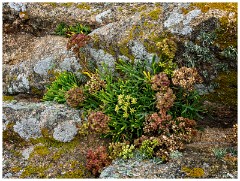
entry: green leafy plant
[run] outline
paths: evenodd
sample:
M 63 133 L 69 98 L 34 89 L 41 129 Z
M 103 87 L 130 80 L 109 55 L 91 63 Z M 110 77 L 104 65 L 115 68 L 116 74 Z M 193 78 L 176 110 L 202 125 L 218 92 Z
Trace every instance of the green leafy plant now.
M 82 88 L 78 87 L 74 87 L 72 88 L 65 93 L 65 97 L 67 104 L 71 107 L 76 108 L 80 107 L 83 102 L 85 98 L 84 93 Z
M 129 158 L 133 158 L 134 155 L 133 152 L 135 148 L 134 145 L 130 145 L 126 143 L 123 143 L 117 142 L 115 143 L 110 143 L 109 148 L 109 153 L 110 153 L 109 157 L 114 160 L 114 159 L 119 158 L 127 159 Z
M 66 101 L 65 93 L 72 88 L 77 87 L 78 87 L 78 84 L 76 76 L 73 73 L 69 72 L 65 72 L 67 71 L 63 72 L 58 75 L 57 74 L 56 80 L 52 82 L 50 86 L 47 88 L 47 92 L 44 94 L 43 99 L 45 101 L 55 101 L 59 103 L 65 103 Z
M 69 37 L 73 36 L 75 34 L 86 34 L 86 35 L 90 33 L 91 31 L 90 27 L 77 23 L 76 25 L 72 26 L 68 26 L 66 23 L 62 22 L 59 24 L 58 24 L 55 30 L 55 32 L 57 35 Z
M 149 112 L 155 109 L 154 102 L 155 102 L 154 93 L 152 89 L 150 84 L 142 71 L 146 70 L 144 66 L 139 63 L 135 65 L 121 61 L 116 64 L 116 68 L 122 76 L 117 78 L 112 75 L 102 75 L 106 83 L 105 88 L 95 93 L 91 94 L 90 99 L 92 101 L 86 100 L 85 102 L 86 108 L 93 108 L 100 107 L 106 115 L 108 115 L 111 119 L 108 124 L 110 129 L 109 133 L 106 136 L 112 137 L 114 142 L 126 140 L 133 141 L 134 138 L 141 136 L 142 132 L 143 124 L 145 117 Z
M 144 155 L 145 158 L 153 158 L 155 150 L 154 150 L 159 144 L 158 140 L 156 139 L 152 140 L 147 140 L 143 141 L 141 147 L 139 148 L 140 152 Z
M 232 46 L 230 46 L 228 47 L 221 52 L 221 55 L 228 59 L 233 60 L 235 60 L 236 62 L 238 54 L 237 49 Z
M 186 91 L 182 88 L 175 88 L 174 90 L 176 97 L 176 99 L 174 103 L 169 112 L 169 114 L 170 114 L 175 118 L 179 116 L 187 118 L 194 119 L 203 118 L 203 116 L 202 116 L 206 111 L 203 106 L 203 99 L 199 94 L 197 91 L 193 91 L 186 93 Z
M 68 27 L 66 23 L 62 22 L 59 24 L 58 24 L 55 30 L 55 33 L 58 35 L 62 36 L 66 36 L 68 29 Z
M 221 159 L 226 155 L 227 151 L 227 149 L 221 148 L 216 148 L 212 149 L 212 151 L 214 155 L 217 159 Z
M 100 176 L 98 175 L 100 174 L 102 169 L 106 166 L 110 164 L 110 160 L 108 155 L 107 150 L 105 147 L 101 146 L 94 150 L 88 150 L 87 155 L 87 161 L 86 168 L 90 171 L 96 176 Z

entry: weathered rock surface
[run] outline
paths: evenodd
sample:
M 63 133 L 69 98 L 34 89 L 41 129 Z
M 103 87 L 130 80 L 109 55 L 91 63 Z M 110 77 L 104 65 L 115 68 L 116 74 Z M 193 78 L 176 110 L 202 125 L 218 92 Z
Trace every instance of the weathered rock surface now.
M 15 39 L 16 35 L 6 34 L 3 39 L 4 44 L 3 48 L 4 52 L 3 57 L 3 92 L 9 94 L 27 93 L 34 94 L 41 94 L 45 90 L 46 86 L 50 84 L 52 78 L 54 78 L 56 72 L 63 71 L 70 71 L 75 72 L 77 76 L 80 74 L 79 71 L 81 67 L 78 61 L 72 52 L 67 51 L 66 47 L 67 39 L 63 37 L 50 35 L 43 37 L 36 37 L 29 35 L 22 35 L 17 39 Z M 26 45 L 20 48 L 21 42 L 30 41 L 31 41 L 29 45 Z M 9 48 L 10 42 L 14 42 L 14 46 Z
M 12 125 L 14 131 L 20 135 L 23 139 L 28 140 L 31 138 L 36 139 L 44 136 L 42 133 L 47 131 L 55 140 L 63 142 L 68 142 L 72 140 L 77 133 L 78 129 L 77 127 L 81 124 L 81 120 L 80 115 L 81 111 L 69 108 L 65 105 L 61 104 L 56 104 L 49 102 L 39 103 L 17 102 L 13 101 L 11 102 L 3 102 L 3 130 L 8 131 L 8 125 Z
M 178 39 L 182 37 L 186 40 L 197 35 L 202 28 L 210 32 L 219 26 L 219 18 L 226 17 L 231 20 L 234 16 L 234 12 L 230 13 L 221 9 L 210 9 L 204 13 L 199 7 L 190 6 L 190 3 L 64 3 L 25 3 L 19 4 L 15 3 L 5 3 L 3 12 L 4 32 L 8 32 L 7 28 L 11 27 L 11 23 L 15 22 L 16 28 L 22 25 L 22 31 L 26 32 L 27 26 L 34 29 L 33 31 L 44 31 L 48 34 L 52 34 L 57 24 L 61 22 L 65 22 L 70 24 L 79 23 L 84 23 L 93 27 L 93 31 L 88 35 L 92 37 L 92 41 L 84 49 L 81 58 L 96 62 L 99 69 L 104 62 L 112 70 L 114 70 L 114 62 L 120 58 L 127 60 L 136 61 L 143 60 L 148 61 L 152 59 L 153 55 L 159 53 L 156 47 L 156 45 L 162 33 L 167 31 L 172 33 Z M 67 39 L 61 37 L 49 35 L 44 37 L 35 37 L 35 35 L 24 34 L 20 35 L 4 33 L 3 40 L 3 92 L 7 94 L 30 93 L 30 94 L 43 93 L 43 91 L 53 75 L 49 71 L 54 69 L 54 71 L 61 71 L 66 70 L 78 73 L 81 68 L 79 62 L 72 53 L 66 50 Z M 19 17 L 19 13 L 26 10 L 30 20 L 23 20 Z M 50 22 L 52 23 L 40 23 L 41 22 Z M 45 26 L 45 30 L 42 26 Z

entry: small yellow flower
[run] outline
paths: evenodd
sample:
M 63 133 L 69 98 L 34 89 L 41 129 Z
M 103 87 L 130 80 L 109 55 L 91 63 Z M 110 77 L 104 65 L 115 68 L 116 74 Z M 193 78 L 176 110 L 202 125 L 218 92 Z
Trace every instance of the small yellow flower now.
M 128 108 L 128 107 L 125 105 L 121 107 L 123 111 L 124 110 L 126 113 Z
M 123 116 L 124 118 L 128 118 L 129 116 L 130 115 L 126 112 L 124 112 Z
M 137 103 L 137 99 L 136 98 L 132 98 L 132 104 L 136 104 Z
M 130 103 L 129 102 L 125 102 L 124 105 L 124 106 L 129 107 L 130 105 Z
M 131 98 L 131 96 L 127 95 L 126 98 L 128 100 L 132 99 Z
M 120 94 L 119 96 L 118 94 L 118 100 L 122 100 L 124 96 L 125 95 Z
M 119 105 L 123 105 L 123 100 L 121 99 L 119 99 L 118 102 Z
M 116 105 L 115 110 L 118 114 L 119 108 L 119 106 L 117 105 Z
M 134 108 L 130 108 L 130 112 L 131 114 L 135 112 L 136 110 Z

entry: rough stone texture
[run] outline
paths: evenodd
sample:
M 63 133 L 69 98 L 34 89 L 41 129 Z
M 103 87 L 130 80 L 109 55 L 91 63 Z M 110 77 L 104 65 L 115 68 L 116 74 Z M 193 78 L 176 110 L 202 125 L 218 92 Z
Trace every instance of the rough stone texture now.
M 50 134 L 53 134 L 53 138 L 59 141 L 66 142 L 71 141 L 77 133 L 77 125 L 81 125 L 80 111 L 67 107 L 66 105 L 56 104 L 50 102 L 38 103 L 17 102 L 11 101 L 13 102 L 3 102 L 3 126 L 5 131 L 8 124 L 14 124 L 13 128 L 15 132 L 19 134 L 20 136 L 26 140 L 29 140 L 29 138 L 35 138 L 42 137 L 42 130 L 47 129 Z
M 54 29 L 58 23 L 65 22 L 69 24 L 82 23 L 92 25 L 93 31 L 88 35 L 92 37 L 92 42 L 85 47 L 87 55 L 83 54 L 80 56 L 90 61 L 95 61 L 100 69 L 103 61 L 112 70 L 114 70 L 114 64 L 116 60 L 120 58 L 133 61 L 146 60 L 148 61 L 152 59 L 153 54 L 159 52 L 147 50 L 149 45 L 155 46 L 156 42 L 152 38 L 160 35 L 164 30 L 169 31 L 177 36 L 184 36 L 185 40 L 191 36 L 192 32 L 196 33 L 195 28 L 199 26 L 205 21 L 209 20 L 214 21 L 228 14 L 224 10 L 212 9 L 205 13 L 196 8 L 191 9 L 185 14 L 181 8 L 189 8 L 189 3 L 84 3 L 8 3 L 4 3 L 3 14 L 4 27 L 3 42 L 3 92 L 6 94 L 14 94 L 25 93 L 36 94 L 36 92 L 42 94 L 53 75 L 48 71 L 60 71 L 67 70 L 78 74 L 81 69 L 79 62 L 72 53 L 66 50 L 67 38 L 50 35 L 42 37 L 36 37 L 36 32 L 48 34 L 53 34 Z M 19 18 L 19 13 L 24 10 L 28 13 L 29 18 L 28 22 Z M 16 30 L 26 32 L 19 34 L 9 34 L 11 27 Z M 204 28 L 205 30 L 214 28 L 206 24 Z M 230 13 L 229 18 L 234 17 Z
M 20 50 L 17 46 L 12 48 L 16 50 L 15 52 L 11 50 L 6 46 L 9 46 L 9 41 L 13 40 L 14 36 L 6 34 L 3 39 L 4 43 L 3 49 L 6 51 L 3 57 L 3 62 L 7 62 L 3 66 L 3 92 L 7 94 L 12 94 L 25 93 L 36 94 L 37 91 L 42 92 L 45 90 L 46 86 L 50 84 L 51 80 L 54 76 L 55 72 L 65 71 L 69 71 L 74 72 L 78 75 L 80 74 L 79 71 L 81 67 L 78 61 L 72 52 L 66 50 L 67 39 L 63 37 L 50 35 L 45 37 L 32 37 L 32 41 L 35 42 L 30 44 L 31 51 L 29 53 L 28 50 L 29 46 L 26 46 Z M 17 40 L 16 44 L 21 44 L 21 41 L 26 38 L 22 34 L 22 38 Z M 21 53 L 25 53 L 25 56 L 21 55 Z M 19 52 L 17 55 L 16 52 Z
M 63 142 L 68 142 L 72 140 L 77 133 L 77 129 L 78 130 L 74 124 L 66 122 L 59 124 L 58 125 L 56 128 L 54 128 L 53 138 L 56 140 Z
M 25 160 L 29 160 L 28 159 L 31 153 L 34 149 L 34 146 L 31 146 L 27 148 L 22 151 L 22 155 Z
M 29 118 L 27 119 L 22 119 L 21 122 L 17 122 L 14 126 L 14 131 L 18 133 L 20 136 L 26 140 L 28 140 L 30 138 L 38 138 L 42 136 L 40 126 L 39 128 L 39 123 L 36 118 Z

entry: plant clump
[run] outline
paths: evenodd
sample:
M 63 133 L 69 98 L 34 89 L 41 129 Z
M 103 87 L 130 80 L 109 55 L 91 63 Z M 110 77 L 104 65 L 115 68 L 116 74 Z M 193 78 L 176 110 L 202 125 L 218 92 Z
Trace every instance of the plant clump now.
M 85 99 L 84 93 L 82 88 L 78 87 L 74 87 L 72 88 L 66 92 L 65 97 L 67 104 L 71 107 L 76 108 L 80 106 L 83 102 Z
M 108 124 L 110 120 L 110 118 L 102 112 L 100 111 L 96 112 L 92 112 L 88 117 L 88 121 L 90 128 L 90 130 L 94 131 L 98 133 L 105 133 L 105 134 L 110 131 L 109 130 Z
M 90 77 L 90 79 L 86 84 L 85 86 L 88 90 L 90 94 L 92 94 L 102 89 L 103 88 L 105 88 L 106 84 L 103 79 L 102 81 L 98 74 L 92 74 Z
M 56 80 L 52 82 L 52 84 L 47 88 L 47 92 L 44 94 L 43 99 L 45 101 L 55 101 L 59 103 L 64 103 L 66 102 L 65 93 L 70 90 L 70 89 L 74 87 L 78 87 L 78 82 L 76 77 L 73 73 L 64 71 L 66 72 L 64 72 L 60 73 L 56 78 Z
M 152 85 L 152 89 L 155 91 L 163 91 L 167 90 L 168 86 L 169 88 L 170 82 L 167 75 L 164 73 L 162 72 L 158 74 L 153 76 L 151 81 Z
M 122 158 L 124 159 L 133 158 L 133 152 L 135 148 L 135 146 L 134 145 L 130 145 L 125 142 L 124 143 L 118 142 L 114 142 L 116 143 L 110 143 L 109 148 L 109 158 L 113 160 L 117 158 Z
M 70 37 L 76 34 L 89 34 L 91 31 L 90 27 L 82 25 L 78 23 L 74 26 L 68 26 L 66 23 L 62 22 L 59 24 L 58 24 L 55 30 L 55 33 L 58 35 L 63 36 Z
M 77 56 L 79 53 L 79 49 L 87 44 L 91 38 L 89 38 L 91 37 L 84 34 L 76 34 L 72 36 L 69 40 L 67 44 L 67 50 L 72 50 Z
M 185 89 L 191 91 L 194 89 L 194 84 L 198 83 L 202 83 L 203 81 L 201 77 L 199 75 L 196 69 L 197 68 L 193 68 L 181 67 L 180 69 L 176 69 L 173 73 L 172 81 L 174 85 L 183 87 Z
M 100 176 L 98 175 L 100 174 L 102 169 L 106 166 L 110 164 L 110 159 L 108 158 L 107 149 L 105 147 L 101 146 L 94 150 L 88 150 L 87 157 L 87 161 L 86 168 L 90 171 L 96 176 Z
M 157 108 L 162 111 L 164 110 L 168 110 L 169 109 L 173 106 L 174 102 L 174 101 L 176 97 L 173 93 L 173 90 L 170 88 L 169 88 L 165 91 L 167 92 L 157 92 L 156 95 L 156 108 Z
M 154 154 L 154 150 L 159 144 L 158 140 L 156 139 L 152 139 L 154 140 L 144 140 L 141 145 L 139 149 L 140 151 L 143 155 L 143 157 L 148 158 L 153 158 Z

